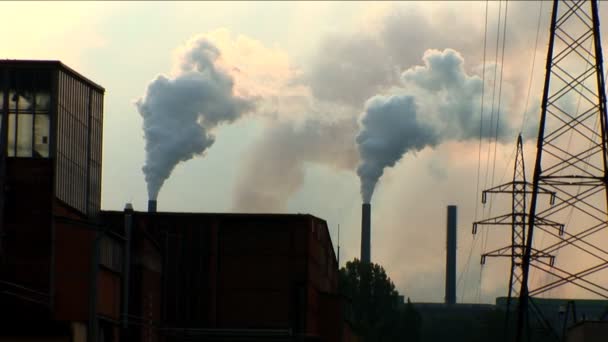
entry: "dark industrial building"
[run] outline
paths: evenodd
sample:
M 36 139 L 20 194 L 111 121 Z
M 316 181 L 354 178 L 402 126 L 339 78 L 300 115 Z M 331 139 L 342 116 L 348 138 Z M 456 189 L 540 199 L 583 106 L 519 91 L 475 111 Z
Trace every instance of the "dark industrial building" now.
M 48 334 L 63 335 L 67 333 L 79 335 L 86 331 L 85 323 L 94 312 L 89 309 L 89 284 L 91 280 L 91 247 L 96 236 L 95 224 L 98 220 L 101 196 L 101 169 L 103 102 L 104 89 L 59 62 L 53 61 L 6 61 L 0 61 L 0 103 L 1 115 L 0 154 L 0 185 L 2 189 L 0 200 L 0 321 L 3 325 L 0 334 L 8 335 L 26 331 L 30 334 L 47 334 L 43 329 L 31 329 L 32 325 L 48 327 Z M 119 283 L 119 274 L 107 271 L 97 275 L 104 285 L 99 292 L 101 297 L 116 299 L 114 283 Z M 117 318 L 111 308 L 100 307 L 100 314 L 111 320 Z
M 123 211 L 101 211 L 101 184 L 103 103 L 104 89 L 58 61 L 31 61 L 1 60 L 0 68 L 0 341 L 309 341 L 354 341 L 347 322 L 347 302 L 337 294 L 338 266 L 325 220 L 308 215 L 161 213 L 133 211 L 129 206 Z
M 157 250 L 162 259 L 150 257 L 144 262 L 139 262 L 137 274 L 151 289 L 148 294 L 142 293 L 141 303 L 132 302 L 134 308 L 161 307 L 160 316 L 154 316 L 166 341 L 178 341 L 196 339 L 208 341 L 250 338 L 277 338 L 282 335 L 283 340 L 342 341 L 344 335 L 349 336 L 350 330 L 343 313 L 345 301 L 337 295 L 338 267 L 326 222 L 310 215 L 270 214 L 221 214 L 136 212 L 126 219 L 130 221 L 134 231 L 149 235 L 155 245 L 135 247 L 135 255 L 149 255 L 142 250 L 149 249 L 153 256 Z M 103 222 L 111 227 L 122 227 L 125 222 L 125 212 L 102 212 Z

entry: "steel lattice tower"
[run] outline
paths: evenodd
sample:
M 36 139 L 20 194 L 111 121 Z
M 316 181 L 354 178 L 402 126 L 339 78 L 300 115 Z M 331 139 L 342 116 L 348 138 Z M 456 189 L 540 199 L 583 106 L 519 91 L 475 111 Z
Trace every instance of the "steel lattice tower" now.
M 606 103 L 597 1 L 573 1 L 554 1 L 552 11 L 549 42 L 535 165 L 534 169 L 526 244 L 522 264 L 522 279 L 519 300 L 517 326 L 517 340 L 522 342 L 529 311 L 529 298 L 559 287 L 568 296 L 580 297 L 584 294 L 608 299 L 608 288 L 601 285 L 599 276 L 608 276 L 604 271 L 608 266 L 608 251 L 601 246 L 608 239 L 607 206 L 608 202 L 607 181 Z M 566 225 L 564 234 L 560 235 L 537 224 L 536 218 L 541 216 Z M 537 200 L 542 188 L 556 193 L 554 206 L 545 206 Z M 536 249 L 548 254 L 561 253 L 554 266 L 533 257 Z M 543 284 L 530 282 L 531 270 L 545 277 Z M 534 240 L 536 229 L 543 231 L 543 237 Z
M 485 265 L 486 257 L 507 257 L 511 259 L 507 304 L 506 326 L 508 327 L 508 320 L 512 297 L 519 294 L 523 277 L 523 271 L 522 267 L 525 248 L 526 225 L 528 221 L 527 202 L 527 195 L 532 193 L 532 184 L 526 181 L 522 136 L 518 135 L 512 181 L 483 191 L 482 196 L 482 203 L 486 204 L 487 194 L 506 194 L 511 195 L 512 212 L 506 214 L 479 221 L 473 223 L 473 234 L 477 234 L 478 226 L 511 226 L 511 241 L 510 245 L 485 253 L 481 255 L 481 263 Z M 564 225 L 536 217 L 536 224 L 555 229 L 561 234 Z M 532 249 L 531 259 L 548 259 L 549 265 L 553 264 L 554 256 L 539 250 Z M 554 201 L 555 193 L 539 187 L 539 193 L 550 195 L 550 204 Z

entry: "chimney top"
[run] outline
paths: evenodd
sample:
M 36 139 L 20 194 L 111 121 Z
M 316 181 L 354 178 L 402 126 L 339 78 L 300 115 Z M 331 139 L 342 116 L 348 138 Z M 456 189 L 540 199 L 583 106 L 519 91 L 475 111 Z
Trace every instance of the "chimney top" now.
M 149 200 L 148 203 L 148 212 L 151 213 L 155 213 L 157 210 L 157 201 L 155 200 Z

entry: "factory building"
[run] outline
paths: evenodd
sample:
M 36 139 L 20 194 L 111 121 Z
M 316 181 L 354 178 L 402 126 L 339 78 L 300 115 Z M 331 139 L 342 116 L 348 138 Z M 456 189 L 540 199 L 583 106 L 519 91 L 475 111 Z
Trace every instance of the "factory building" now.
M 346 301 L 338 295 L 338 267 L 326 222 L 311 215 L 291 214 L 222 214 L 200 213 L 135 212 L 126 220 L 132 220 L 133 229 L 148 233 L 159 247 L 162 261 L 142 263 L 142 279 L 160 280 L 153 273 L 154 269 L 162 270 L 161 297 L 139 306 L 161 306 L 160 333 L 168 341 L 181 341 L 193 338 L 206 341 L 240 339 L 265 339 L 282 337 L 285 341 L 299 340 L 314 341 L 344 341 L 351 333 L 344 312 Z M 109 226 L 120 227 L 125 223 L 125 213 L 118 211 L 102 212 L 103 221 Z M 150 291 L 149 297 L 155 297 L 154 292 Z
M 0 341 L 191 341 L 195 340 L 216 341 L 350 341 L 354 338 L 346 322 L 347 302 L 337 294 L 338 266 L 325 221 L 309 215 L 152 213 L 133 211 L 129 205 L 122 211 L 101 211 L 102 130 L 104 89 L 58 61 L 33 61 L 1 60 L 0 65 Z
M 0 320 L 3 325 L 0 334 L 9 335 L 22 332 L 76 336 L 85 335 L 87 323 L 99 315 L 110 322 L 118 318 L 113 306 L 118 300 L 119 294 L 115 285 L 120 283 L 120 273 L 109 269 L 96 273 L 99 283 L 99 297 L 108 300 L 99 306 L 89 304 L 91 283 L 93 279 L 91 252 L 96 236 L 101 197 L 101 168 L 103 103 L 104 89 L 58 61 L 30 61 L 4 60 L 0 63 L 0 188 Z M 32 325 L 48 327 L 48 331 L 41 329 L 31 329 Z

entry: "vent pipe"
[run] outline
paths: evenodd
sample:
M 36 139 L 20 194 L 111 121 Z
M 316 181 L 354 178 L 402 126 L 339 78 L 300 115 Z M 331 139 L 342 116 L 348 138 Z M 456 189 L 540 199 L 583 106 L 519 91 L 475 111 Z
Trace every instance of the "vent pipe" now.
M 151 213 L 155 213 L 157 210 L 157 201 L 155 200 L 149 200 L 148 203 L 148 212 Z
M 126 203 L 124 211 L 124 238 L 123 273 L 122 281 L 123 279 L 122 306 L 122 326 L 126 329 L 129 325 L 129 305 L 130 297 L 129 292 L 130 282 L 129 284 L 130 276 L 131 238 L 132 234 L 133 220 L 133 208 L 131 203 Z
M 362 206 L 362 212 L 361 235 L 361 262 L 367 264 L 371 263 L 371 249 L 370 244 L 371 226 L 371 205 L 368 203 L 363 203 Z
M 457 206 L 453 205 L 449 205 L 447 208 L 447 234 L 446 238 L 447 242 L 446 265 L 445 304 L 456 304 L 456 251 L 457 241 L 456 242 L 457 235 Z

